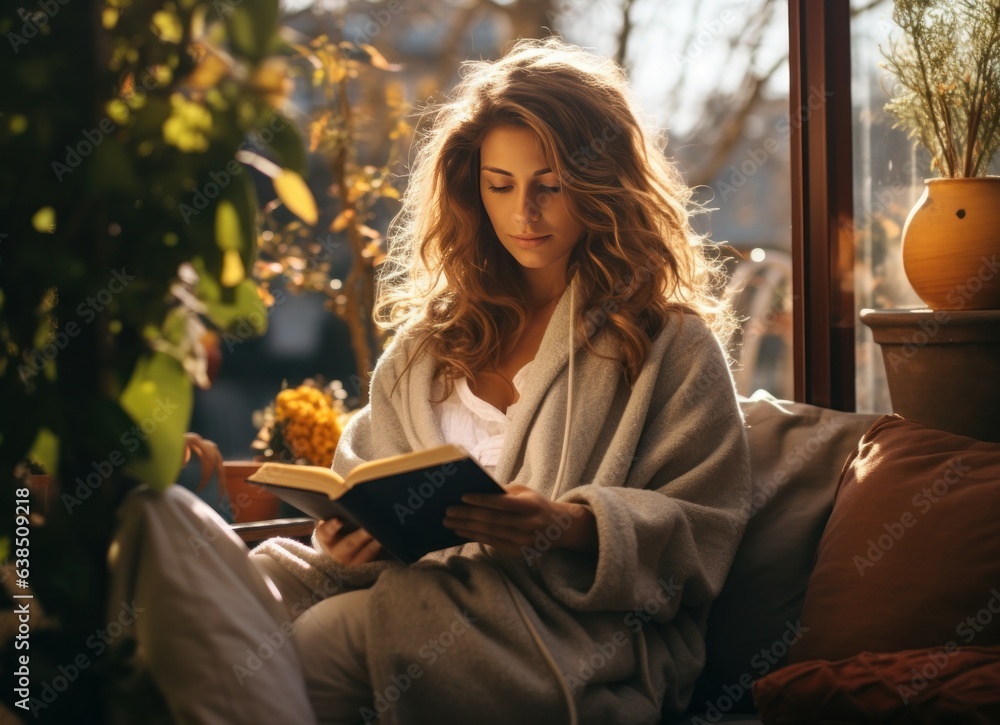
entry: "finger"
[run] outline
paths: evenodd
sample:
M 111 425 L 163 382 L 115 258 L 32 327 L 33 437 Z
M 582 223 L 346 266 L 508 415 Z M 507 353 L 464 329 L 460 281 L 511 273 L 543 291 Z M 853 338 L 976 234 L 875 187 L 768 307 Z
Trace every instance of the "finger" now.
M 483 522 L 505 526 L 511 526 L 517 528 L 528 528 L 538 523 L 540 519 L 536 516 L 537 512 L 501 510 L 475 506 L 467 507 L 450 507 L 446 509 L 446 519 L 452 519 L 458 521 Z
M 370 533 L 363 529 L 359 529 L 340 538 L 338 542 L 333 547 L 337 554 L 336 558 L 342 561 L 349 561 L 353 560 L 361 549 L 373 539 Z
M 209 481 L 214 473 L 220 475 L 219 480 L 223 480 L 223 476 L 222 457 L 216 444 L 212 440 L 202 439 L 197 449 L 200 458 L 201 466 L 201 478 L 198 484 L 200 488 L 206 485 Z
M 320 530 L 333 533 L 342 528 L 344 522 L 340 519 L 332 516 L 331 518 L 317 522 L 317 529 Z
M 506 494 L 467 494 L 462 497 L 462 502 L 469 505 L 500 510 L 529 512 L 533 512 L 543 507 L 548 502 L 535 492 L 520 486 L 518 486 Z
M 360 564 L 367 563 L 374 560 L 378 555 L 381 549 L 381 545 L 374 537 L 359 550 L 350 563 L 355 564 Z
M 507 533 L 512 532 L 525 532 L 532 531 L 536 528 L 531 520 L 520 518 L 506 518 L 498 516 L 489 518 L 481 518 L 450 516 L 446 516 L 443 523 L 447 528 L 456 529 L 463 528 L 486 531 L 493 529 Z
M 327 520 L 319 522 L 316 527 L 316 535 L 318 539 L 325 543 L 332 545 L 335 541 L 338 533 L 343 527 L 343 522 L 335 517 Z
M 198 444 L 201 439 L 198 434 L 191 432 L 187 432 L 183 434 L 184 446 L 183 465 L 187 465 L 192 455 L 198 454 Z

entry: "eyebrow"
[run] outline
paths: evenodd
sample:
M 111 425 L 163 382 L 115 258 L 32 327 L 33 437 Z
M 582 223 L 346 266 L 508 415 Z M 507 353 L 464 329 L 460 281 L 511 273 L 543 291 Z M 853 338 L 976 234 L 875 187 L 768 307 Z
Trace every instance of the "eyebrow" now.
M 507 176 L 514 176 L 511 172 L 498 168 L 490 166 L 482 166 L 481 170 L 495 173 Z M 551 173 L 551 169 L 547 167 L 533 172 L 532 176 L 539 176 L 547 173 Z

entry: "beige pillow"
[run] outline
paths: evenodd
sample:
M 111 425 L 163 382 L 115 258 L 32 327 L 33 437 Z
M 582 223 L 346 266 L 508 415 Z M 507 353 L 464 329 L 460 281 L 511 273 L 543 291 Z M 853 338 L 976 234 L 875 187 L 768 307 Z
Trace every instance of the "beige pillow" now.
M 752 514 L 725 585 L 710 612 L 706 635 L 707 661 L 689 710 L 696 713 L 754 712 L 750 686 L 754 680 L 778 668 L 786 659 L 789 644 L 799 636 L 798 623 L 819 540 L 833 505 L 837 483 L 845 462 L 877 415 L 842 412 L 806 404 L 778 400 L 762 391 L 739 401 L 747 423 L 753 485 Z

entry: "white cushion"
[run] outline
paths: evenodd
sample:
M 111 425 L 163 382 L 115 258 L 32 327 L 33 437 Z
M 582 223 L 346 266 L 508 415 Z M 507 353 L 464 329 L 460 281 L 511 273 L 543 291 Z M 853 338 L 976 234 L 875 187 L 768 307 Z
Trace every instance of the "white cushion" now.
M 156 722 L 167 709 L 173 722 L 230 725 L 268 723 L 316 723 L 305 689 L 301 665 L 279 596 L 248 560 L 246 547 L 219 515 L 188 490 L 175 485 L 160 494 L 144 486 L 131 493 L 121 507 L 119 525 L 109 551 L 111 574 L 107 631 L 113 647 L 127 655 L 135 643 L 131 674 L 117 681 L 111 700 L 114 720 L 122 722 Z

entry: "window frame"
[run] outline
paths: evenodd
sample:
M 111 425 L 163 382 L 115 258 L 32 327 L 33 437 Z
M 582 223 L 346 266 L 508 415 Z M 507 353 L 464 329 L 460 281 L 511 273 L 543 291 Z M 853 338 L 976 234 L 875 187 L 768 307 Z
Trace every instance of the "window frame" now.
M 793 299 L 793 358 L 795 401 L 848 411 L 856 410 L 855 376 L 854 251 L 853 228 L 851 64 L 850 51 L 850 0 L 788 0 L 790 89 Z

